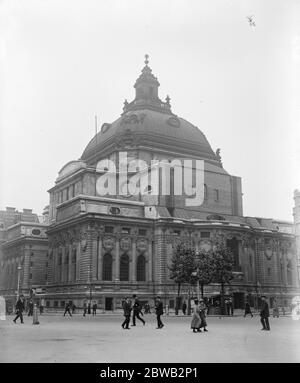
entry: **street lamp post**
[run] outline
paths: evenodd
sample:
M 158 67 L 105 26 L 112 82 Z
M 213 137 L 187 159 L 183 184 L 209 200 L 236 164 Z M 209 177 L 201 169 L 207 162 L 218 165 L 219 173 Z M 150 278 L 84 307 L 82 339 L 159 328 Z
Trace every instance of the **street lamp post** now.
M 196 272 L 193 272 L 192 275 L 197 277 L 197 299 L 199 302 L 200 296 L 200 288 L 199 271 L 199 266 L 197 261 L 197 267 Z M 199 257 L 199 253 L 198 251 L 195 253 L 197 258 Z
M 19 264 L 17 269 L 18 271 L 18 275 L 17 290 L 17 298 L 18 300 L 20 293 L 19 295 L 20 283 L 20 272 L 22 269 L 21 265 Z

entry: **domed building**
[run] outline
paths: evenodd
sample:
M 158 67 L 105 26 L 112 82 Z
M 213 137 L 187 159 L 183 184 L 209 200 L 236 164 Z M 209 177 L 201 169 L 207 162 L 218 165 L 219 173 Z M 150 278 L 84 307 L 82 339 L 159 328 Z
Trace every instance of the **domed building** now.
M 187 242 L 198 250 L 203 249 L 207 251 L 220 241 L 230 247 L 234 255 L 235 267 L 235 278 L 227 289 L 227 294 L 233 296 L 235 308 L 242 308 L 247 297 L 253 305 L 257 305 L 258 295 L 262 293 L 286 306 L 289 298 L 297 294 L 299 283 L 292 224 L 261 218 L 243 216 L 241 178 L 229 174 L 223 167 L 219 148 L 215 153 L 204 134 L 198 127 L 178 116 L 172 112 L 169 95 L 163 102 L 158 95 L 159 82 L 153 74 L 146 55 L 145 65 L 135 84 L 135 99 L 130 102 L 125 101 L 121 116 L 113 122 L 103 124 L 100 130 L 87 145 L 79 160 L 70 161 L 60 170 L 54 187 L 50 189 L 49 228 L 49 250 L 47 262 L 47 278 L 44 297 L 49 308 L 63 307 L 66 301 L 72 300 L 77 307 L 82 307 L 84 300 L 95 300 L 100 308 L 107 311 L 119 309 L 124 296 L 138 294 L 141 300 L 151 302 L 155 295 L 161 295 L 165 304 L 174 309 L 177 287 L 170 278 L 168 269 L 174 246 L 178 241 Z M 189 187 L 199 191 L 200 204 L 194 204 L 188 187 L 180 194 L 178 189 L 185 180 L 185 169 L 190 169 L 192 176 Z M 220 288 L 216 283 L 205 286 L 205 296 L 212 297 L 219 294 Z M 130 183 L 134 179 L 139 192 L 133 192 Z M 200 164 L 199 179 L 204 182 L 197 184 L 197 164 Z M 182 299 L 186 299 L 187 287 L 182 289 Z M 180 163 L 189 164 L 181 171 Z

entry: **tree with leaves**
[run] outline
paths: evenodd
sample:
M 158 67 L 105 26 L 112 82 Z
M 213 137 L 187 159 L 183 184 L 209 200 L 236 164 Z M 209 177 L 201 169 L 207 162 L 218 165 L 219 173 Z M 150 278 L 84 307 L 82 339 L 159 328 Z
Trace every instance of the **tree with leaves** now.
M 214 272 L 215 268 L 214 263 L 214 255 L 212 251 L 205 252 L 204 250 L 199 250 L 201 251 L 196 252 L 196 261 L 197 275 L 196 279 L 200 282 L 199 283 L 201 290 L 201 297 L 204 298 L 204 286 L 210 284 L 212 281 L 214 277 Z
M 169 266 L 170 274 L 170 279 L 174 280 L 175 283 L 177 283 L 177 296 L 175 310 L 175 314 L 178 315 L 180 296 L 181 286 L 186 283 L 190 283 L 193 271 L 195 271 L 196 267 L 196 259 L 195 250 L 181 243 L 176 246 L 176 247 L 171 260 L 171 265 Z
M 213 259 L 214 267 L 213 277 L 214 281 L 215 281 L 221 285 L 221 314 L 224 315 L 225 313 L 225 303 L 224 299 L 225 291 L 225 285 L 230 283 L 230 282 L 234 277 L 233 271 L 234 265 L 234 261 L 232 253 L 229 248 L 228 248 L 223 245 L 218 245 L 213 251 Z

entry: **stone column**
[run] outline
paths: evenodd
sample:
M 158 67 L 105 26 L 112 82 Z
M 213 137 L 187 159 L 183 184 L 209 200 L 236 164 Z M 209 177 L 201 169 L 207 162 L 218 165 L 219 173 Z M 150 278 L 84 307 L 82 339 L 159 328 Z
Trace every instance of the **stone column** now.
M 56 281 L 56 259 L 57 249 L 55 248 L 53 248 L 52 257 L 53 257 L 52 262 L 52 282 L 55 283 Z
M 92 280 L 96 280 L 97 279 L 97 275 L 98 253 L 98 242 L 97 233 L 93 233 L 92 238 Z
M 115 255 L 113 265 L 113 279 L 117 282 L 119 281 L 120 277 L 120 237 L 118 237 L 116 238 Z
M 103 246 L 102 242 L 102 238 L 103 237 L 99 236 L 98 241 L 98 255 L 97 253 L 98 259 L 97 275 L 97 279 L 100 280 L 102 280 L 102 276 L 103 260 L 103 251 L 102 246 Z
M 65 246 L 62 247 L 61 256 L 62 254 L 61 260 L 62 258 L 61 265 L 61 275 L 60 282 L 65 282 L 65 275 L 66 269 L 65 260 L 66 254 L 65 250 Z
M 76 255 L 76 280 L 78 281 L 80 278 L 80 261 L 81 247 L 80 242 L 79 240 L 77 244 Z
M 31 249 L 29 248 L 25 245 L 24 248 L 24 255 L 23 270 L 21 270 L 21 272 L 23 275 L 23 282 L 21 285 L 23 289 L 28 289 L 30 285 L 29 277 L 30 271 L 30 257 Z
M 153 258 L 152 249 L 152 239 L 149 239 L 148 250 L 148 281 L 151 282 L 152 282 L 152 266 L 153 268 L 152 261 L 152 256 Z
M 68 249 L 69 256 L 68 271 L 68 279 L 67 277 L 68 282 L 71 282 L 72 280 L 72 261 L 73 253 L 72 244 L 69 244 Z
M 137 259 L 136 250 L 136 238 L 133 238 L 132 245 L 132 263 L 131 261 L 132 269 L 131 275 L 132 277 L 132 282 L 136 282 L 137 272 L 136 263 Z

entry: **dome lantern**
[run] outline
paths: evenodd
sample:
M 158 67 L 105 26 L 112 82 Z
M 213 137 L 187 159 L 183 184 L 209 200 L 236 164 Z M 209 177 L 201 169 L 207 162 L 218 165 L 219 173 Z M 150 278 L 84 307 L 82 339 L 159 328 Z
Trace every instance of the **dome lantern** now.
M 156 77 L 153 75 L 152 70 L 148 65 L 149 63 L 149 55 L 145 54 L 145 65 L 140 76 L 139 76 L 134 85 L 135 91 L 135 98 L 132 102 L 127 104 L 123 109 L 124 113 L 129 111 L 147 108 L 153 110 L 165 113 L 172 114 L 169 103 L 161 101 L 158 95 L 158 88 L 160 84 Z

